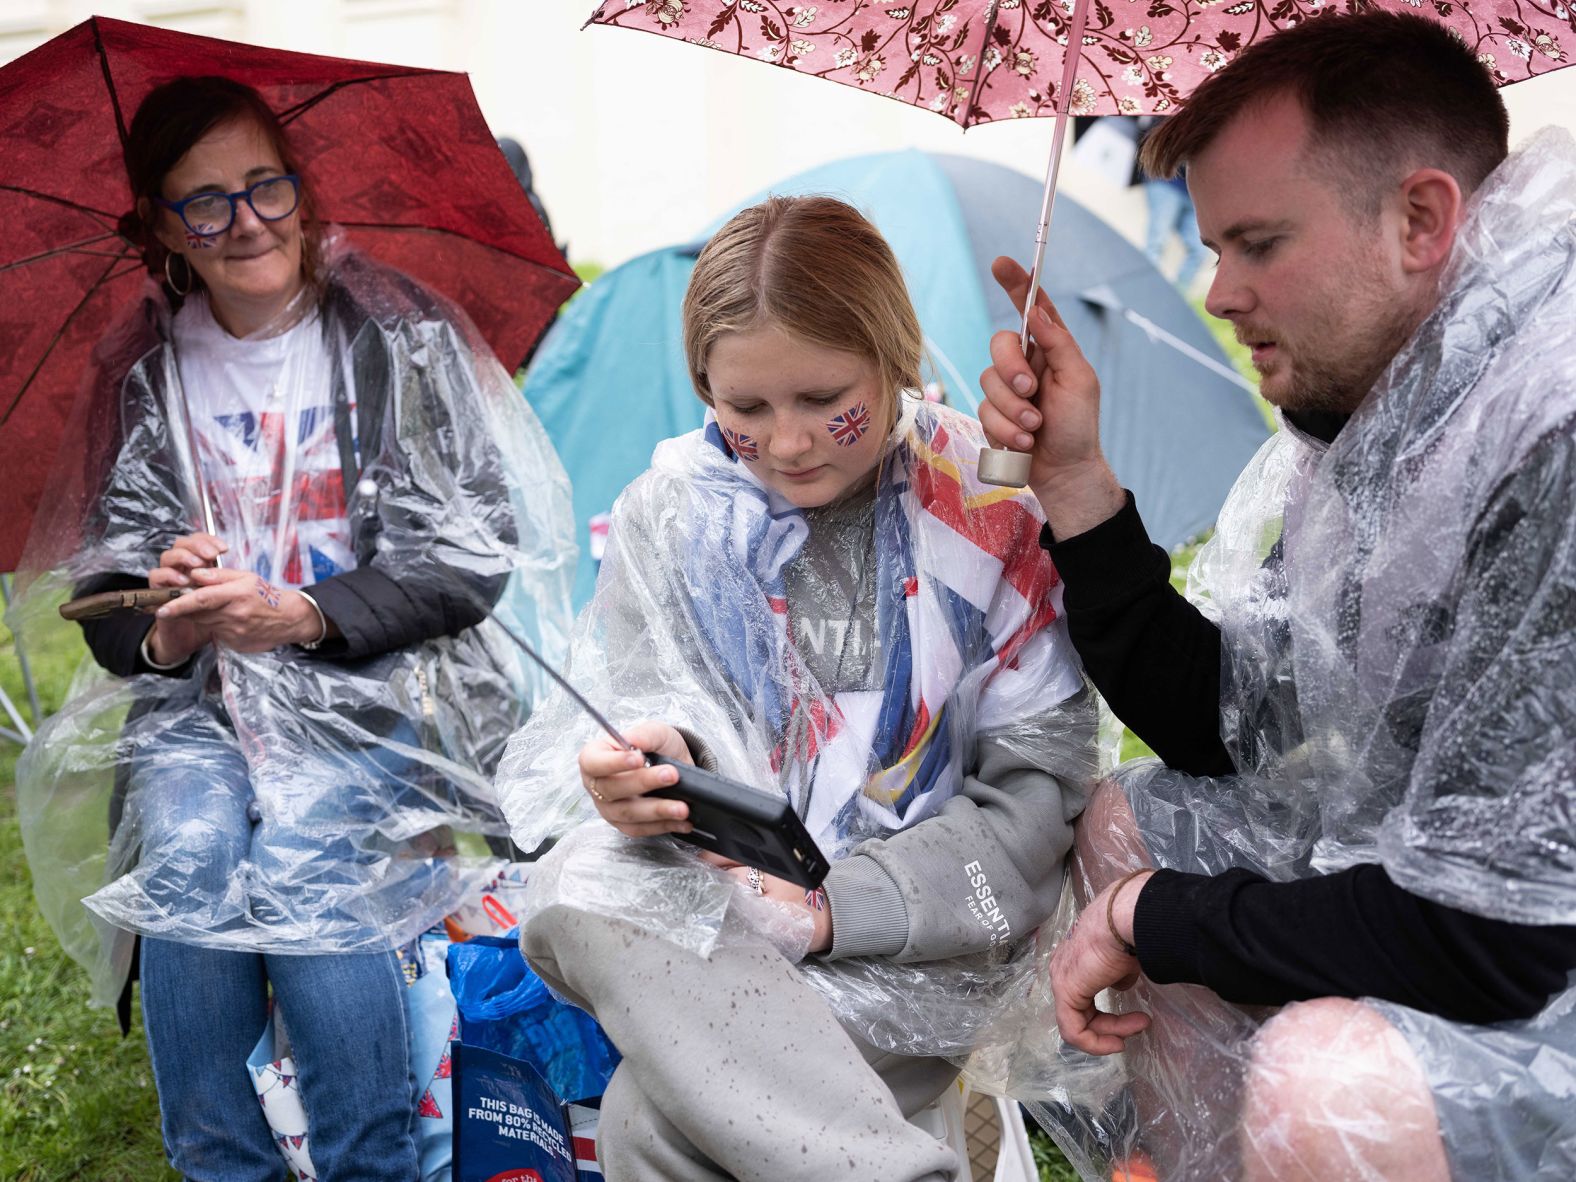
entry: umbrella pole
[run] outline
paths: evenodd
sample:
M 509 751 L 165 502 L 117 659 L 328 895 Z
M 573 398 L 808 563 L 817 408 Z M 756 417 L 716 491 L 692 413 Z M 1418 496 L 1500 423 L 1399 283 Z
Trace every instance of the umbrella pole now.
M 1020 333 L 1020 345 L 1027 359 L 1030 347 L 1029 314 L 1035 305 L 1053 211 L 1067 125 L 1071 121 L 1070 108 L 1085 27 L 1089 0 L 1075 0 L 1067 49 L 1058 96 L 1052 143 L 1045 181 L 1033 263 Z M 979 478 L 986 483 L 1010 487 L 1022 487 L 1027 484 L 1031 458 L 1028 453 L 988 447 L 981 450 L 978 467 Z
M 183 419 L 190 466 L 201 512 L 203 531 L 212 536 L 217 537 L 209 491 L 202 473 L 198 443 L 189 400 L 183 383 L 180 379 L 178 361 L 172 361 L 171 367 L 174 371 L 175 385 L 180 393 L 180 406 Z M 215 567 L 223 567 L 223 556 L 218 554 L 212 562 Z

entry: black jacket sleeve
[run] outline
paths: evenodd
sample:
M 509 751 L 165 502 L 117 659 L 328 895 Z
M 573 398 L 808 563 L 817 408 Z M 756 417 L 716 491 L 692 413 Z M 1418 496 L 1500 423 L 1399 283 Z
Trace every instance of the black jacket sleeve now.
M 374 565 L 360 566 L 305 588 L 343 636 L 324 644 L 316 653 L 323 658 L 352 660 L 398 649 L 440 636 L 453 636 L 487 618 L 507 579 L 466 576 L 434 564 L 427 577 L 394 579 Z
M 1092 681 L 1117 716 L 1171 767 L 1196 775 L 1229 775 L 1235 770 L 1220 735 L 1221 646 L 1219 629 L 1170 585 L 1170 555 L 1149 539 L 1130 492 L 1118 514 L 1088 531 L 1058 543 L 1045 528 L 1041 536 L 1064 583 L 1064 605 L 1070 636 Z
M 1493 1022 L 1536 1014 L 1576 967 L 1576 928 L 1525 925 L 1483 918 L 1420 898 L 1396 886 L 1378 865 L 1362 865 L 1338 874 L 1275 884 L 1242 869 L 1211 878 L 1161 870 L 1146 883 L 1136 904 L 1135 943 L 1144 972 L 1154 981 L 1204 984 L 1228 1000 L 1251 1004 L 1277 1004 L 1320 996 L 1380 997 L 1461 1021 Z M 1169 555 L 1149 540 L 1130 492 L 1123 508 L 1105 523 L 1063 542 L 1041 534 L 1064 582 L 1064 605 L 1071 637 L 1091 678 L 1117 715 L 1170 766 L 1193 775 L 1229 775 L 1235 770 L 1220 736 L 1221 643 L 1219 630 L 1171 586 Z
M 1576 927 L 1519 925 L 1481 917 L 1420 898 L 1394 885 L 1381 866 L 1365 864 L 1337 873 L 1276 884 L 1241 868 L 1211 877 L 1160 870 L 1146 883 L 1137 900 L 1133 933 L 1144 973 L 1157 983 L 1184 982 L 1204 984 L 1226 1000 L 1248 1004 L 1276 1004 L 1322 996 L 1382 998 L 1457 1021 L 1487 1023 L 1532 1017 L 1566 984 L 1576 964 Z
M 141 644 L 154 623 L 153 615 L 129 611 L 117 611 L 106 616 L 79 621 L 85 643 L 97 663 L 113 675 L 123 677 L 155 672 L 174 677 L 186 676 L 191 666 L 190 659 L 174 669 L 156 669 L 141 658 Z M 145 577 L 117 573 L 98 576 L 86 580 L 74 588 L 74 598 L 102 592 L 146 588 L 149 584 Z

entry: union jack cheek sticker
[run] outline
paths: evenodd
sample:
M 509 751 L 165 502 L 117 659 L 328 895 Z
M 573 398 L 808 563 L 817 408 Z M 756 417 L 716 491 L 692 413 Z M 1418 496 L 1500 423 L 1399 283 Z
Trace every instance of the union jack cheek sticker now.
M 721 433 L 732 451 L 740 458 L 747 461 L 754 462 L 758 460 L 758 448 L 752 437 L 726 428 L 721 428 Z
M 204 233 L 198 233 L 188 230 L 186 234 L 186 241 L 188 249 L 205 250 L 214 248 L 217 244 L 217 235 L 211 233 L 212 228 L 209 224 L 205 223 L 198 228 Z
M 828 421 L 827 426 L 834 442 L 840 446 L 846 447 L 853 446 L 868 431 L 871 421 L 871 414 L 864 402 L 860 401 L 841 414 L 834 417 Z

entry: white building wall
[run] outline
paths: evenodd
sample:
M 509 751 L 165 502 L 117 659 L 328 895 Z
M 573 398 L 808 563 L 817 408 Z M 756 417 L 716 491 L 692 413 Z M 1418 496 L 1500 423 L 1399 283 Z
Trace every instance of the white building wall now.
M 579 30 L 594 0 L 0 0 L 0 61 L 8 60 L 94 13 L 295 50 L 468 71 L 494 134 L 514 136 L 527 147 L 543 200 L 573 259 L 613 266 L 640 252 L 687 239 L 722 211 L 779 178 L 841 156 L 910 146 L 989 158 L 1040 176 L 1053 126 L 1046 119 L 983 127 L 965 134 L 939 116 L 843 86 L 651 35 L 604 28 Z M 1505 89 L 1515 139 L 1551 121 L 1576 130 L 1576 67 Z M 1068 164 L 1063 168 L 1063 190 L 1090 204 L 1136 238 L 1143 222 L 1142 200 Z M 1025 227 L 1025 252 L 1031 248 L 1033 227 Z

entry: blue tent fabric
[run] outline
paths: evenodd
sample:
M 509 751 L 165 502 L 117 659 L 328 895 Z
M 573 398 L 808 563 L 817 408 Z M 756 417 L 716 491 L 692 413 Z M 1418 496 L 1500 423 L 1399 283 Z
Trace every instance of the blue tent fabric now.
M 589 601 L 598 568 L 588 543 L 590 519 L 608 512 L 622 487 L 647 467 L 657 442 L 699 427 L 705 409 L 692 388 L 683 356 L 680 316 L 681 302 L 698 249 L 671 247 L 641 255 L 592 282 L 562 313 L 540 345 L 528 371 L 524 390 L 570 474 L 580 556 L 573 595 L 576 608 Z
M 988 342 L 994 326 L 968 224 L 982 212 L 964 207 L 954 176 L 942 163 L 956 160 L 964 174 L 980 162 L 911 150 L 857 157 L 832 163 L 790 177 L 740 203 L 707 228 L 702 243 L 733 214 L 772 195 L 827 194 L 850 202 L 880 228 L 901 264 L 927 343 L 925 376 L 941 383 L 950 404 L 973 411 L 979 402 L 978 375 L 989 363 Z M 1019 248 L 1030 245 L 1040 206 L 1037 194 L 1028 223 L 1017 222 L 1016 239 Z M 992 289 L 988 257 L 984 259 L 984 279 Z M 1000 169 L 1009 176 L 1024 179 L 1009 170 Z
M 1096 216 L 1062 193 L 1051 229 L 1044 283 L 1102 378 L 1102 443 L 1120 479 L 1135 492 L 1154 540 L 1170 548 L 1210 526 L 1232 481 L 1264 438 L 1268 430 L 1251 397 L 1237 385 L 1151 336 L 1127 314 L 1132 311 L 1223 366 L 1227 362 L 1204 324 L 1144 255 Z M 646 467 L 659 440 L 699 427 L 704 411 L 689 382 L 682 352 L 679 306 L 701 244 L 732 210 L 692 243 L 651 252 L 601 276 L 569 306 L 544 339 L 527 374 L 525 390 L 570 474 L 582 553 L 574 600 L 583 605 L 594 588 L 596 565 L 587 546 L 591 518 L 609 511 L 619 491 Z M 769 191 L 778 194 L 827 193 L 850 201 L 871 217 L 891 243 L 905 273 L 927 341 L 926 377 L 940 382 L 952 404 L 973 410 L 979 398 L 977 376 L 989 364 L 988 339 L 999 328 L 1018 329 L 1019 318 L 988 275 L 995 255 L 1027 256 L 1040 206 L 1040 182 L 1005 167 L 963 157 L 905 151 L 854 157 L 787 178 Z

